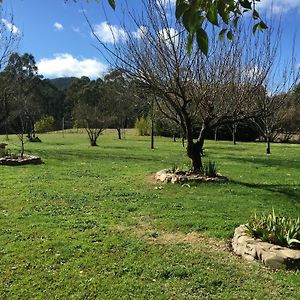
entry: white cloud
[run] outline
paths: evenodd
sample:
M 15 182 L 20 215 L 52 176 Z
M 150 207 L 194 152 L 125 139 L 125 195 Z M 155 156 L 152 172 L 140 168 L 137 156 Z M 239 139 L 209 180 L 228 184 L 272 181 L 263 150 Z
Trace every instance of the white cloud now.
M 298 0 L 264 0 L 260 2 L 257 2 L 256 6 L 260 11 L 260 9 L 270 11 L 274 13 L 275 14 L 280 14 L 287 13 L 288 11 L 296 9 L 296 10 L 300 9 L 300 1 Z
M 62 24 L 57 22 L 56 21 L 53 25 L 54 28 L 58 31 L 62 31 L 64 28 Z
M 163 40 L 168 44 L 168 42 L 171 46 L 171 42 L 175 44 L 176 46 L 178 43 L 178 31 L 175 29 L 171 27 L 170 28 L 166 28 L 162 29 L 159 33 L 159 37 Z
M 14 34 L 18 34 L 21 33 L 20 29 L 16 26 L 10 22 L 6 19 L 2 18 L 1 21 L 4 23 L 8 30 Z
M 104 43 L 116 43 L 120 41 L 123 41 L 127 39 L 127 33 L 121 27 L 113 25 L 109 25 L 106 21 L 99 24 L 95 25 L 94 30 L 95 35 Z
M 56 54 L 53 58 L 43 58 L 37 63 L 38 69 L 40 74 L 47 78 L 64 77 L 68 77 L 72 76 L 76 77 L 87 76 L 91 78 L 96 78 L 100 77 L 107 71 L 108 67 L 96 59 L 89 59 L 83 58 L 79 59 L 74 57 L 68 53 L 64 53 L 60 54 Z
M 138 39 L 140 39 L 144 36 L 145 36 L 148 31 L 146 27 L 145 26 L 141 26 L 136 30 L 138 31 L 133 32 L 133 36 Z

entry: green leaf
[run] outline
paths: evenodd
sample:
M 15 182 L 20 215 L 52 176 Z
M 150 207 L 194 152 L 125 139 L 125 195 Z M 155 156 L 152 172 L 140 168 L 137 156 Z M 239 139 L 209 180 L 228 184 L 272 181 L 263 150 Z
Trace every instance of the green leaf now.
M 227 29 L 222 29 L 219 33 L 219 39 L 222 41 L 224 38 L 225 32 L 226 34 Z
M 208 49 L 209 43 L 208 36 L 205 30 L 201 28 L 198 28 L 197 33 L 197 43 L 199 48 L 201 52 L 207 56 L 208 54 Z
M 116 8 L 115 0 L 108 0 L 110 6 L 114 9 Z
M 256 32 L 259 25 L 259 23 L 258 23 L 254 25 L 252 30 L 253 32 L 254 35 L 255 33 Z
M 233 34 L 231 30 L 227 32 L 227 38 L 232 41 L 233 39 Z
M 175 16 L 176 14 L 176 19 L 179 20 L 180 18 L 188 8 L 189 7 L 187 3 L 184 1 L 180 0 L 178 1 L 177 1 L 176 5 L 176 9 Z
M 221 17 L 225 24 L 228 24 L 229 22 L 230 13 L 229 12 L 226 8 L 225 3 L 223 1 L 219 1 L 218 4 L 218 8 L 217 6 L 218 13 Z
M 289 246 L 290 245 L 293 243 L 299 243 L 300 245 L 300 241 L 296 239 L 290 239 L 288 242 Z
M 238 24 L 239 18 L 239 16 L 238 16 L 234 18 L 233 23 L 233 24 L 236 29 Z
M 253 13 L 252 15 L 253 19 L 258 20 L 256 19 L 260 19 L 259 12 L 258 14 L 257 9 L 256 11 L 254 8 Z
M 193 45 L 194 37 L 194 33 L 190 33 L 188 34 L 187 43 L 187 50 L 190 55 Z
M 184 12 L 182 16 L 182 22 L 187 31 L 190 32 L 192 31 L 192 26 L 193 28 L 191 20 L 192 18 L 192 14 L 191 10 L 188 10 Z
M 262 20 L 259 24 L 259 27 L 263 30 L 268 28 L 268 27 Z
M 210 8 L 207 13 L 206 16 L 209 22 L 213 24 L 214 25 L 219 26 L 218 17 L 218 13 L 216 5 L 211 5 Z

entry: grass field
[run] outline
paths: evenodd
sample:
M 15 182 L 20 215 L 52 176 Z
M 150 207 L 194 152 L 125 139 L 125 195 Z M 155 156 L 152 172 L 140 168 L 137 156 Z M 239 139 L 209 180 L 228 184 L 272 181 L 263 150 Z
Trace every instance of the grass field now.
M 0 198 L 0 299 L 300 299 L 300 273 L 288 271 L 272 271 L 258 264 L 248 263 L 230 252 L 228 242 L 236 226 L 245 222 L 252 211 L 271 211 L 273 207 L 276 212 L 295 217 L 300 214 L 300 145 L 274 144 L 270 158 L 265 155 L 265 144 L 239 143 L 235 146 L 227 142 L 208 141 L 205 146 L 206 159 L 216 160 L 220 172 L 230 178 L 230 182 L 224 184 L 176 185 L 161 185 L 151 180 L 151 174 L 161 169 L 184 165 L 187 161 L 183 147 L 179 141 L 175 143 L 166 138 L 156 138 L 156 150 L 149 150 L 149 139 L 128 134 L 125 140 L 118 141 L 115 132 L 100 136 L 99 147 L 89 147 L 86 134 L 54 134 L 40 135 L 43 143 L 26 143 L 27 153 L 41 156 L 45 164 L 37 166 L 7 167 L 1 165 Z M 15 137 L 8 146 L 12 150 L 17 149 Z

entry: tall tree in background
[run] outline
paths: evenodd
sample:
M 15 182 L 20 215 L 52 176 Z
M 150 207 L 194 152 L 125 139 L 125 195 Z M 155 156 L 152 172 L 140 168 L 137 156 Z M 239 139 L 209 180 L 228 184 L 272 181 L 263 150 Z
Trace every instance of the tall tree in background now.
M 136 87 L 134 86 L 134 82 L 128 78 L 127 74 L 121 70 L 116 69 L 112 71 L 104 77 L 104 87 L 106 91 L 105 93 L 109 98 L 108 100 L 113 108 L 112 112 L 115 118 L 113 119 L 115 120 L 113 125 L 117 130 L 119 139 L 123 138 L 122 137 L 121 130 L 125 130 L 127 127 L 129 122 L 133 123 L 135 118 L 134 113 L 137 95 Z
M 24 153 L 25 133 L 29 135 L 34 134 L 34 124 L 40 113 L 40 107 L 37 101 L 36 92 L 36 88 L 40 80 L 40 78 L 34 58 L 31 54 L 26 53 L 21 56 L 14 52 L 10 57 L 4 72 L 8 78 L 9 96 L 11 99 L 11 108 L 9 118 L 10 125 L 13 126 L 15 131 L 19 138 L 21 143 L 21 157 Z
M 21 36 L 19 32 L 14 25 L 13 18 L 12 14 L 8 19 L 4 14 L 0 4 L 0 72 L 4 69 L 10 56 L 15 50 L 17 46 Z M 4 126 L 7 130 L 7 120 L 10 98 L 9 100 L 8 83 L 8 79 L 6 75 L 1 73 L 0 78 L 0 126 Z

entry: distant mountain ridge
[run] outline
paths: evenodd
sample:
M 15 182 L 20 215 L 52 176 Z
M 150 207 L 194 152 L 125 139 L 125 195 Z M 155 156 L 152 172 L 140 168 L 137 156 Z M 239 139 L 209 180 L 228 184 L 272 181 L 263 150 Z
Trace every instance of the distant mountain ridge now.
M 61 78 L 56 78 L 48 80 L 56 87 L 56 88 L 62 91 L 66 90 L 71 86 L 74 81 L 78 79 L 77 77 L 59 77 Z

